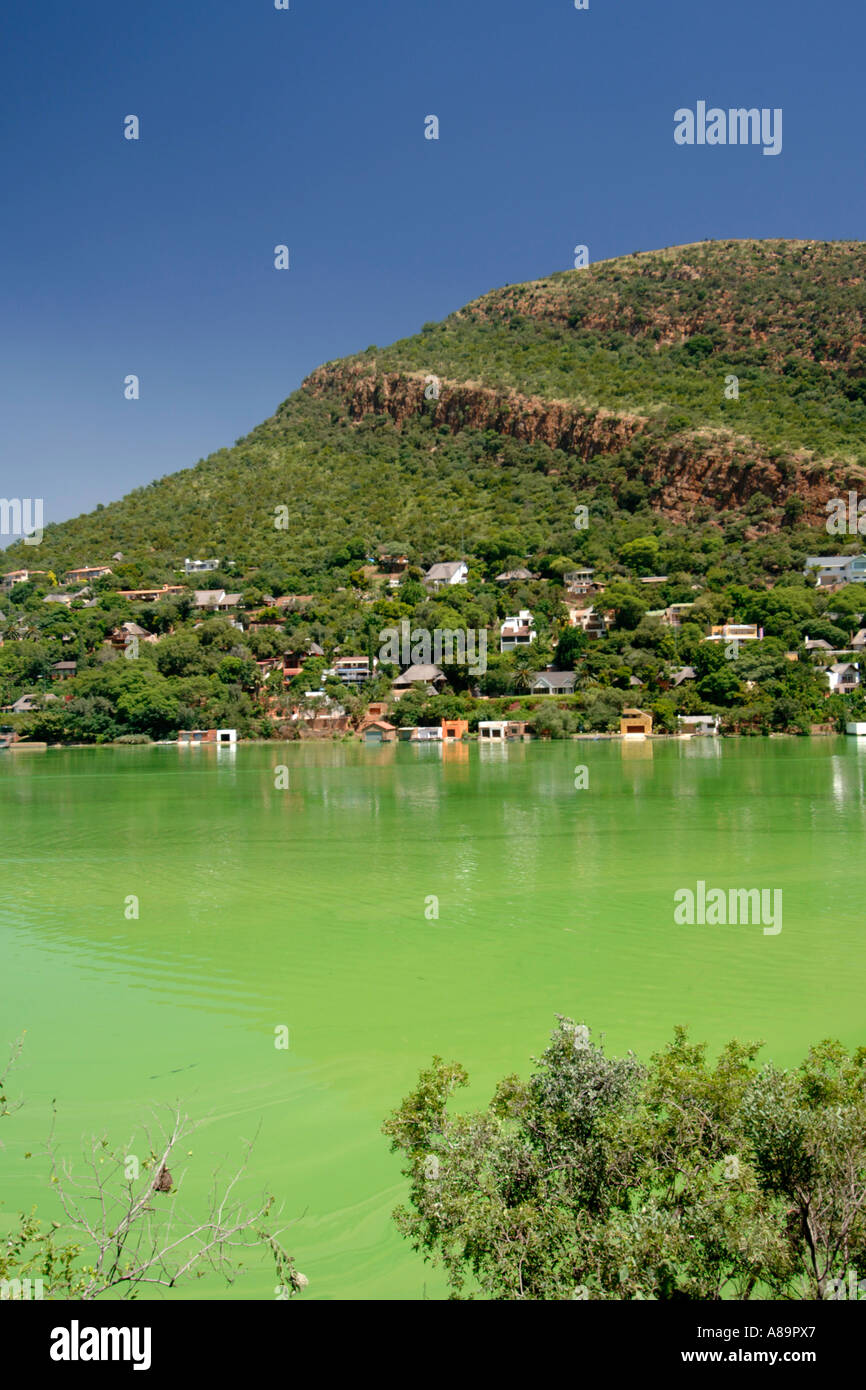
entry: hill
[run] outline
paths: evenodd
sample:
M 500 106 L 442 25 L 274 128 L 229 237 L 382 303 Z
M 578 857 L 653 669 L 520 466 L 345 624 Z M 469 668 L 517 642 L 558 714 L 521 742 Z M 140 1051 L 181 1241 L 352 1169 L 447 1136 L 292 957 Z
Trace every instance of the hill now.
M 41 547 L 10 547 L 6 564 L 54 572 L 107 562 L 112 573 L 58 590 L 49 576 L 10 585 L 0 619 L 0 700 L 16 733 L 47 742 L 137 741 L 223 726 L 261 737 L 347 732 L 373 703 L 399 726 L 524 717 L 540 735 L 617 731 L 622 708 L 637 703 L 652 714 L 656 731 L 674 732 L 680 715 L 714 715 L 725 732 L 803 732 L 866 718 L 866 698 L 854 660 L 865 642 L 866 588 L 855 565 L 846 583 L 818 589 L 804 567 L 808 554 L 862 552 L 860 534 L 827 535 L 826 501 L 852 491 L 866 495 L 866 356 L 863 321 L 866 245 L 775 241 L 709 243 L 635 255 L 492 292 L 411 338 L 320 367 L 261 425 L 230 448 L 84 516 L 46 528 Z M 386 637 L 404 623 L 423 636 L 458 632 L 490 649 L 484 665 L 403 654 Z M 457 559 L 460 581 L 437 591 L 426 567 Z M 524 610 L 521 646 L 509 647 L 503 620 Z M 214 571 L 185 575 L 186 556 L 218 561 Z M 730 642 L 728 624 L 747 625 L 748 640 Z M 428 668 L 421 683 L 405 672 L 412 662 Z M 541 676 L 553 664 L 565 681 Z
M 183 555 L 205 552 L 231 558 L 243 572 L 258 565 L 276 571 L 276 587 L 309 589 L 325 582 L 349 545 L 352 560 L 381 543 L 398 542 L 426 563 L 463 549 L 495 565 L 509 555 L 537 565 L 544 555 L 598 553 L 598 537 L 576 534 L 572 522 L 576 501 L 625 519 L 640 513 L 657 534 L 663 518 L 770 533 L 798 518 L 822 525 L 826 498 L 862 485 L 866 463 L 866 341 L 864 335 L 866 244 L 731 240 L 642 253 L 494 291 L 413 337 L 320 368 L 264 423 L 229 448 L 82 517 L 46 529 L 38 563 L 53 570 L 105 559 L 119 549 L 153 581 L 172 574 Z M 9 565 L 34 563 L 35 549 L 19 545 L 8 550 Z M 288 507 L 286 530 L 274 526 L 275 507 Z M 732 376 L 738 380 L 738 398 L 730 399 Z

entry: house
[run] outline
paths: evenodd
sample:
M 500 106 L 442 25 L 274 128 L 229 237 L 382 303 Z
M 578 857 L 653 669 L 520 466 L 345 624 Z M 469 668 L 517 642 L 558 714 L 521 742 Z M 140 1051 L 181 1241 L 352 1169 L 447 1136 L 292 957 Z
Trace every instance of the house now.
M 847 584 L 866 581 L 866 555 L 860 554 L 845 556 L 807 556 L 804 573 L 807 578 L 814 577 L 817 588 L 831 590 Z
M 374 722 L 379 719 L 386 719 L 388 712 L 388 702 L 384 700 L 370 702 L 360 728 L 363 728 L 365 724 Z
M 21 569 L 4 573 L 0 582 L 0 588 L 7 593 L 17 584 L 48 577 L 48 571 Z
M 564 572 L 563 577 L 563 582 L 568 592 L 576 595 L 590 593 L 595 586 L 593 578 L 595 571 L 593 567 L 586 567 Z
M 681 736 L 688 737 L 699 735 L 714 735 L 718 733 L 720 721 L 719 716 L 707 715 L 679 715 L 677 719 L 678 728 Z
M 188 594 L 189 590 L 181 585 L 164 585 L 157 587 L 118 591 L 118 596 L 126 598 L 131 601 L 146 602 L 156 602 L 168 597 Z
M 219 612 L 225 612 L 237 607 L 241 601 L 240 593 L 228 594 L 221 589 L 194 591 L 194 605 L 195 609 Z
M 453 585 L 466 584 L 468 576 L 468 566 L 464 560 L 433 564 L 424 577 L 424 583 L 435 591 Z
M 830 643 L 823 639 L 811 639 L 807 636 L 804 640 L 804 647 L 807 652 L 815 651 L 833 653 L 834 649 Z
M 443 741 L 450 739 L 459 740 L 465 738 L 468 734 L 468 720 L 463 719 L 447 720 L 443 719 L 441 722 L 442 737 Z
M 606 616 L 593 606 L 585 607 L 575 607 L 567 604 L 570 626 L 581 629 L 587 636 L 595 638 L 603 637 L 607 629 Z
M 727 623 L 722 625 L 712 626 L 710 634 L 703 639 L 704 641 L 723 642 L 737 642 L 751 640 L 763 640 L 763 629 L 753 624 L 739 624 Z
M 284 652 L 282 660 L 285 684 L 289 684 L 295 677 L 301 673 L 310 654 L 308 651 L 299 650 Z
M 263 681 L 264 681 L 275 671 L 282 671 L 282 658 L 278 657 L 267 658 L 256 660 L 256 667 Z
M 442 728 L 438 725 L 434 726 L 405 726 L 398 731 L 399 740 L 404 741 L 430 743 L 434 742 L 442 743 Z
M 396 587 L 399 582 L 400 577 L 406 573 L 409 563 L 407 555 L 401 551 L 380 547 L 377 553 L 377 565 L 379 572 L 389 576 L 389 581 L 392 587 Z
M 648 611 L 645 616 L 655 618 L 665 626 L 672 628 L 679 628 L 688 612 L 695 606 L 694 602 L 684 602 L 668 605 L 665 609 Z
M 45 595 L 43 599 L 43 603 L 58 603 L 67 607 L 71 606 L 74 597 L 79 596 L 65 593 L 52 592 Z
M 325 673 L 346 685 L 360 685 L 369 681 L 372 675 L 369 658 L 361 656 L 346 656 L 335 659 L 334 665 L 330 672 Z
M 866 722 L 858 721 L 846 722 L 846 734 L 861 737 L 866 737 Z
M 16 714 L 34 712 L 39 708 L 37 701 L 39 697 L 35 694 L 25 694 L 9 706 L 2 707 L 4 712 L 11 712 Z
M 866 648 L 866 629 L 860 629 L 851 640 L 850 644 L 850 648 L 855 651 L 860 651 Z
M 520 610 L 519 614 L 504 618 L 500 633 L 500 651 L 505 652 L 528 646 L 535 640 L 537 635 L 535 629 L 534 618 L 529 610 Z
M 528 725 L 526 721 L 500 720 L 483 720 L 478 722 L 478 736 L 480 743 L 486 745 L 494 743 L 503 744 L 509 740 L 529 738 Z
M 129 646 L 134 638 L 140 642 L 155 643 L 159 640 L 155 635 L 149 632 L 134 621 L 126 621 L 113 629 L 109 640 L 112 645 L 119 648 Z
M 59 661 L 52 666 L 52 680 L 59 680 L 70 679 L 74 677 L 77 671 L 77 661 L 71 660 L 69 661 Z
M 380 744 L 395 742 L 397 737 L 397 727 L 385 719 L 377 719 L 363 726 L 358 736 L 366 743 Z
M 534 580 L 537 576 L 533 574 L 525 568 L 518 568 L 495 576 L 495 582 L 499 584 L 506 584 L 514 582 Z
M 651 715 L 636 708 L 624 708 L 621 715 L 620 726 L 620 733 L 623 738 L 644 738 L 652 733 L 653 722 Z
M 67 571 L 64 577 L 64 584 L 82 584 L 94 581 L 105 576 L 113 573 L 109 566 L 84 566 Z
M 848 694 L 860 685 L 859 669 L 859 663 L 835 663 L 826 669 L 830 693 Z
M 274 606 L 279 609 L 295 610 L 306 606 L 314 601 L 314 595 L 300 595 L 290 594 L 277 597 L 274 601 Z
M 537 674 L 531 688 L 531 693 L 543 695 L 551 694 L 568 695 L 575 693 L 576 673 L 572 671 L 545 670 Z
M 213 571 L 219 569 L 219 559 L 214 559 L 201 560 L 186 558 L 184 564 L 184 570 L 187 575 L 192 574 Z
M 670 680 L 673 687 L 677 688 L 686 681 L 692 681 L 696 679 L 696 671 L 690 666 L 684 666 L 671 672 L 670 676 Z
M 430 694 L 438 693 L 447 682 L 444 674 L 438 666 L 423 664 L 411 665 L 395 679 L 391 688 L 395 698 L 399 697 L 419 682 L 423 683 Z

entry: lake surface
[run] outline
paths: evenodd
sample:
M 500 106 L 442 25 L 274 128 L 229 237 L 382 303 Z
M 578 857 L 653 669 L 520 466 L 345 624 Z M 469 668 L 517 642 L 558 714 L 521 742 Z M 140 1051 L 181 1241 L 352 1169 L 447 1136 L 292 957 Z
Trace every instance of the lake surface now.
M 122 1143 L 154 1108 L 177 1101 L 203 1124 L 189 1145 L 183 1194 L 194 1211 L 218 1160 L 240 1158 L 242 1141 L 256 1136 L 248 1191 L 272 1190 L 296 1221 L 285 1241 L 318 1298 L 440 1298 L 444 1284 L 394 1232 L 389 1219 L 404 1187 L 379 1125 L 435 1053 L 462 1061 L 474 1083 L 465 1103 L 483 1102 L 500 1075 L 528 1071 L 561 1011 L 605 1034 L 609 1050 L 649 1055 L 683 1022 L 715 1049 L 731 1036 L 765 1039 L 764 1057 L 789 1066 L 822 1036 L 863 1045 L 866 988 L 864 740 L 830 739 L 519 743 L 503 748 L 295 744 L 223 749 L 125 748 L 0 755 L 0 819 L 4 868 L 0 924 L 0 1044 L 26 1030 L 24 1056 L 10 1088 L 26 1105 L 3 1125 L 0 1188 L 7 1213 L 38 1201 L 41 1215 L 53 1216 L 41 1147 L 55 1097 L 63 1153 L 77 1158 L 83 1138 L 99 1131 Z M 782 889 L 783 930 L 770 936 L 759 926 L 678 926 L 673 893 L 700 880 L 709 887 Z M 212 1278 L 189 1287 L 190 1296 L 273 1298 L 274 1274 L 264 1265 L 250 1267 L 230 1294 Z M 289 1028 L 289 1050 L 273 1045 L 280 1025 Z M 275 788 L 276 766 L 288 767 L 288 789 Z M 575 768 L 586 766 L 589 787 L 575 790 Z M 131 894 L 139 899 L 139 919 L 125 916 Z

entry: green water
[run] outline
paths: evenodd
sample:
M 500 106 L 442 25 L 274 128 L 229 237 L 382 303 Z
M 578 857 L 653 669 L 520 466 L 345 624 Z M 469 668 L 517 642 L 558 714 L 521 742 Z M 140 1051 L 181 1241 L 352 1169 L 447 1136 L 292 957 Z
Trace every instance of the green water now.
M 866 939 L 862 924 L 865 748 L 843 738 L 643 743 L 573 742 L 434 748 L 301 745 L 218 749 L 132 748 L 0 755 L 0 814 L 4 869 L 0 927 L 0 1044 L 26 1030 L 26 1048 L 12 1088 L 26 1103 L 0 1134 L 0 1193 L 7 1213 L 36 1201 L 51 1216 L 42 1143 L 56 1097 L 59 1142 L 71 1157 L 93 1131 L 122 1142 L 155 1107 L 176 1101 L 203 1123 L 190 1145 L 182 1194 L 193 1211 L 215 1164 L 257 1134 L 248 1190 L 272 1190 L 295 1222 L 286 1240 L 317 1298 L 438 1298 L 443 1284 L 391 1229 L 389 1214 L 403 1193 L 398 1164 L 380 1133 L 380 1123 L 436 1052 L 465 1063 L 474 1084 L 468 1100 L 482 1101 L 499 1075 L 520 1070 L 543 1049 L 557 1010 L 604 1032 L 610 1049 L 648 1055 L 683 1021 L 714 1047 L 733 1035 L 766 1040 L 765 1056 L 790 1065 L 823 1035 L 863 1044 Z M 700 879 L 710 886 L 783 889 L 783 929 L 674 925 L 673 892 Z M 265 1266 L 248 1268 L 230 1297 L 273 1297 L 274 1275 Z M 193 1286 L 192 1296 L 227 1297 L 218 1281 Z M 273 1046 L 280 1024 L 291 1030 L 288 1051 Z M 588 767 L 589 788 L 574 789 L 576 765 Z M 289 789 L 274 786 L 277 764 L 289 767 Z M 140 899 L 137 921 L 124 915 L 130 894 Z M 436 895 L 439 920 L 424 915 Z

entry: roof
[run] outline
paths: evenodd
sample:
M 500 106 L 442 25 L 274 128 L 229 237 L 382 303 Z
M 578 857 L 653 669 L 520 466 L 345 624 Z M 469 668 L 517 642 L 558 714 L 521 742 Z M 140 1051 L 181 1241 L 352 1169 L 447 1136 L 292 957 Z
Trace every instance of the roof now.
M 550 671 L 541 671 L 535 676 L 534 684 L 538 684 L 544 682 L 554 688 L 561 688 L 566 685 L 574 685 L 576 678 L 576 673 L 572 671 L 563 671 L 554 670 Z
M 835 569 L 845 568 L 855 559 L 860 557 L 854 555 L 842 556 L 836 555 L 831 556 L 807 556 L 806 561 L 806 567 L 820 567 L 826 569 Z
M 515 580 L 528 580 L 534 577 L 531 572 L 524 568 L 517 568 L 517 569 L 505 572 L 495 577 L 495 582 L 505 582 Z
M 841 663 L 838 662 L 831 665 L 828 669 L 837 674 L 841 674 L 847 671 L 858 670 L 858 664 L 849 662 Z
M 146 637 L 152 635 L 134 621 L 126 621 L 121 624 L 122 629 L 131 635 Z
M 443 562 L 435 564 L 427 571 L 425 578 L 429 580 L 450 579 L 465 565 L 465 561 L 453 561 L 451 562 Z
M 823 639 L 810 639 L 806 638 L 804 645 L 806 650 L 820 650 L 833 651 L 834 649 L 831 644 Z
M 410 685 L 418 681 L 427 682 L 432 682 L 439 679 L 444 679 L 444 674 L 438 666 L 426 664 L 417 664 L 409 667 L 394 681 L 392 685 Z
M 852 648 L 854 646 L 866 645 L 866 629 L 860 629 L 854 636 L 851 641 Z
M 686 680 L 692 680 L 696 678 L 696 671 L 690 666 L 685 666 L 671 673 L 671 680 L 676 687 Z
M 77 661 L 73 660 L 67 661 L 59 661 L 53 664 L 53 670 L 73 670 L 77 669 Z

